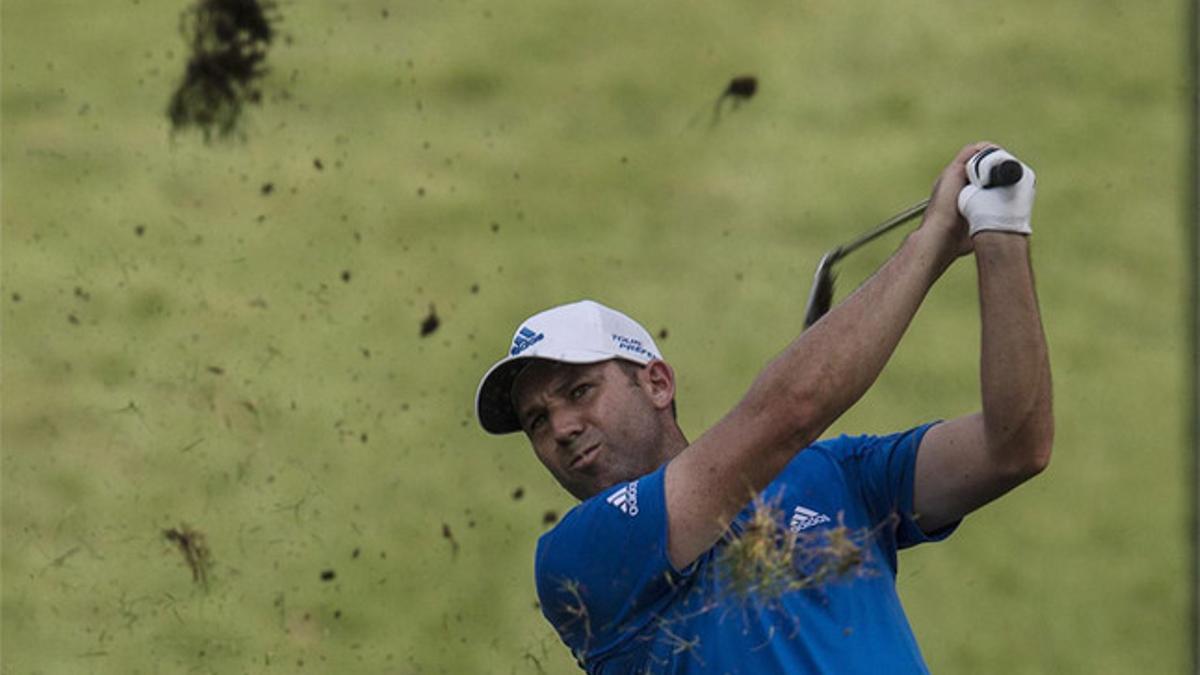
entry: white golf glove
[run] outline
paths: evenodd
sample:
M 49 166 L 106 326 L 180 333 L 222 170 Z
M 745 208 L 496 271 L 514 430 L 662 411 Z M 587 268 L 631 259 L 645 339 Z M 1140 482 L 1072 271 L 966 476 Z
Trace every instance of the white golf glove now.
M 960 192 L 958 198 L 958 208 L 969 224 L 971 237 L 982 231 L 1003 231 L 1031 235 L 1030 219 L 1035 195 L 1035 173 L 1029 166 L 1022 163 L 1023 174 L 1021 180 L 1011 186 L 997 187 L 984 187 L 993 167 L 1006 160 L 1019 160 L 1003 149 L 982 151 L 968 161 L 966 169 L 969 182 Z

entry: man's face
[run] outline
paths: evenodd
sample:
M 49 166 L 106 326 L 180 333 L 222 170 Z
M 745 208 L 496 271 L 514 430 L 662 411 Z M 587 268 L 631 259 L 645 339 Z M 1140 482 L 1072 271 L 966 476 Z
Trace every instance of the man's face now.
M 662 430 L 663 418 L 637 377 L 632 378 L 615 360 L 594 364 L 578 365 L 536 360 L 514 382 L 513 399 L 518 418 L 538 457 L 565 489 L 581 501 L 608 487 L 653 471 L 666 459 Z

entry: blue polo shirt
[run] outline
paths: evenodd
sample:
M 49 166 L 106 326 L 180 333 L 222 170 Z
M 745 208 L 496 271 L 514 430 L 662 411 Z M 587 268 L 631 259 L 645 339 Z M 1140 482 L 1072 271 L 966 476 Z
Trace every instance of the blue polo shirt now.
M 862 560 L 852 569 L 813 586 L 783 593 L 732 593 L 720 556 L 732 537 L 743 531 L 754 512 L 751 504 L 738 515 L 727 536 L 684 570 L 675 570 L 667 557 L 667 515 L 664 494 L 665 466 L 632 482 L 618 484 L 578 505 L 538 541 L 535 566 L 537 588 L 543 612 L 583 668 L 592 673 L 838 673 L 928 673 L 895 589 L 898 549 L 947 537 L 958 523 L 927 537 L 913 520 L 913 483 L 916 451 L 929 424 L 889 436 L 844 436 L 816 443 L 798 454 L 761 495 L 797 539 L 797 577 L 812 573 L 821 562 L 799 548 L 826 545 L 830 534 L 847 533 L 861 546 Z

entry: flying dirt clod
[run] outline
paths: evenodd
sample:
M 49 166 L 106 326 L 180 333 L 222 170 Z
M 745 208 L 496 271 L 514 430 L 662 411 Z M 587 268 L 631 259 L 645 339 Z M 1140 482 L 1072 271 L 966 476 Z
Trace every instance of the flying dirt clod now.
M 262 98 L 259 83 L 267 71 L 265 63 L 268 49 L 274 37 L 274 24 L 279 20 L 275 2 L 268 0 L 198 0 L 181 15 L 180 31 L 190 45 L 191 53 L 182 81 L 172 96 L 167 112 L 174 132 L 191 127 L 199 128 L 208 142 L 214 133 L 222 137 L 229 136 L 237 129 L 244 106 L 249 103 L 258 104 Z

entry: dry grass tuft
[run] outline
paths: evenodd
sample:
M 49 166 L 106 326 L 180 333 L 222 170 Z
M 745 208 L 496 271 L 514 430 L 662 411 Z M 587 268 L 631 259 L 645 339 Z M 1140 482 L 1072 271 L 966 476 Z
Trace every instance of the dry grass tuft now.
M 718 559 L 718 572 L 728 592 L 743 601 L 753 597 L 763 600 L 772 600 L 790 592 L 813 587 L 855 573 L 864 572 L 863 564 L 867 555 L 864 545 L 875 532 L 867 529 L 857 530 L 846 527 L 840 513 L 837 526 L 806 532 L 794 532 L 786 526 L 784 515 L 775 504 L 767 503 L 760 496 L 755 498 L 753 516 L 741 531 L 731 534 Z

